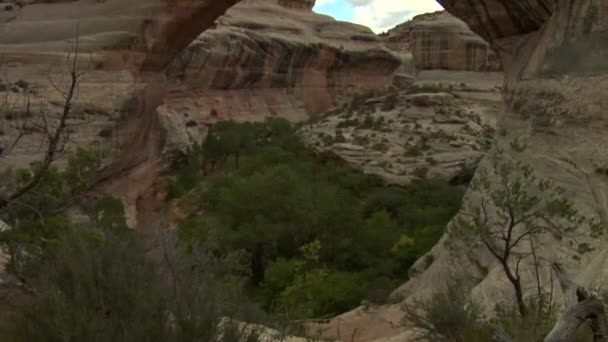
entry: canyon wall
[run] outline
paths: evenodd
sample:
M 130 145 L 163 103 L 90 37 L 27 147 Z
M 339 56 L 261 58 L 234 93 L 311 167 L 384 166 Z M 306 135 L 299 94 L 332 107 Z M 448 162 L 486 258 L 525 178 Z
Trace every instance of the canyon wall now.
M 231 9 L 216 22 L 217 17 L 237 1 L 209 1 L 187 2 L 144 1 L 132 2 L 82 0 L 78 1 L 10 2 L 0 11 L 0 46 L 3 57 L 0 94 L 6 97 L 13 112 L 20 112 L 25 100 L 54 114 L 61 109 L 62 95 L 52 84 L 64 81 L 67 65 L 66 58 L 73 49 L 78 35 L 79 70 L 84 71 L 73 120 L 87 129 L 78 129 L 72 137 L 79 146 L 97 145 L 110 152 L 133 146 L 146 150 L 150 148 L 149 138 L 140 137 L 138 143 L 133 143 L 133 135 L 159 135 L 141 127 L 137 118 L 158 111 L 155 118 L 146 117 L 143 126 L 152 128 L 154 122 L 172 132 L 164 143 L 168 149 L 181 148 L 201 139 L 208 124 L 219 119 L 256 120 L 275 115 L 297 120 L 307 119 L 308 113 L 328 110 L 345 97 L 365 90 L 391 85 L 393 71 L 403 63 L 399 57 L 384 47 L 370 29 L 355 24 L 336 22 L 333 18 L 312 13 L 312 0 L 247 0 Z M 36 158 L 38 150 L 34 133 L 10 155 L 0 160 L 0 164 L 23 165 Z M 0 118 L 2 139 L 9 141 L 15 134 L 21 118 L 17 115 Z M 138 153 L 138 157 L 146 156 L 152 158 L 159 153 L 158 146 L 148 153 Z
M 35 124 L 43 118 L 54 118 L 61 112 L 64 101 L 62 92 L 68 87 L 69 61 L 78 49 L 77 69 L 82 75 L 69 121 L 70 141 L 68 148 L 91 147 L 101 150 L 107 163 L 98 180 L 103 190 L 124 197 L 131 218 L 136 216 L 136 201 L 165 168 L 173 153 L 201 141 L 209 125 L 221 119 L 260 120 L 268 116 L 281 116 L 295 121 L 306 119 L 309 113 L 326 111 L 349 96 L 370 89 L 390 86 L 395 70 L 403 64 L 401 57 L 387 49 L 370 29 L 313 13 L 314 0 L 246 0 L 224 13 L 238 1 L 179 1 L 151 0 L 124 2 L 116 0 L 42 1 L 9 1 L 0 8 L 0 46 L 2 62 L 0 69 L 0 98 L 5 105 L 0 122 L 0 147 L 9 145 L 19 135 L 24 123 Z M 0 160 L 0 167 L 26 166 L 44 153 L 44 133 L 34 128 L 27 131 L 13 151 L 4 151 Z
M 606 40 L 608 36 L 608 3 L 590 0 L 568 1 L 510 1 L 507 5 L 499 1 L 478 1 L 470 3 L 441 1 L 447 10 L 466 21 L 473 30 L 488 40 L 499 54 L 505 69 L 504 110 L 499 118 L 495 149 L 504 149 L 508 157 L 531 165 L 540 177 L 552 180 L 566 191 L 566 195 L 585 216 L 597 218 L 605 226 L 608 222 L 608 187 L 604 169 L 606 161 L 606 111 L 608 100 L 602 94 L 608 90 L 608 69 Z M 508 302 L 512 297 L 511 288 L 505 284 L 503 276 L 494 261 L 481 246 L 453 254 L 446 247 L 446 243 L 459 243 L 447 235 L 431 254 L 435 261 L 425 271 L 426 265 L 419 264 L 413 273 L 415 279 L 402 289 L 401 294 L 406 296 L 437 283 L 437 276 L 444 280 L 451 275 L 463 275 L 480 281 L 472 290 L 472 297 L 491 309 L 495 304 Z M 605 281 L 606 274 L 604 238 L 593 238 L 588 226 L 581 226 L 574 234 L 558 239 L 552 236 L 542 236 L 542 257 L 546 260 L 558 262 L 582 284 L 594 288 Z M 527 293 L 531 293 L 532 271 L 528 265 L 523 276 Z M 523 153 L 514 152 L 509 145 L 516 140 L 527 147 Z M 542 265 L 543 285 L 549 286 L 549 265 Z M 591 252 L 581 253 L 580 244 L 588 244 Z M 469 196 L 466 201 L 475 203 L 475 196 Z M 487 162 L 479 167 L 489 169 Z
M 604 231 L 608 220 L 608 180 L 605 173 L 607 156 L 606 116 L 608 83 L 608 2 L 592 0 L 515 0 L 511 1 L 487 0 L 464 1 L 442 0 L 442 4 L 449 12 L 462 19 L 497 51 L 505 72 L 504 107 L 498 119 L 497 134 L 491 154 L 503 148 L 506 157 L 532 166 L 539 177 L 551 180 L 564 189 L 566 195 L 584 216 L 598 219 Z M 410 270 L 410 280 L 393 294 L 394 305 L 356 310 L 335 320 L 328 328 L 336 335 L 348 336 L 356 329 L 359 340 L 408 341 L 412 335 L 400 323 L 402 317 L 401 308 L 414 298 L 445 290 L 444 286 L 453 278 L 465 278 L 474 283 L 470 289 L 471 299 L 480 303 L 490 316 L 497 307 L 514 306 L 513 290 L 494 258 L 482 245 L 468 244 L 447 233 L 438 244 Z M 561 295 L 551 275 L 550 264 L 557 261 L 578 283 L 601 292 L 608 276 L 605 237 L 594 237 L 588 226 L 581 225 L 576 232 L 562 236 L 539 236 L 537 252 L 542 260 L 539 276 L 543 287 L 549 291 L 553 284 L 558 300 Z M 526 255 L 521 261 L 524 296 L 535 295 L 535 276 L 530 257 Z M 465 197 L 465 203 L 475 206 L 480 199 L 471 190 Z M 527 147 L 523 152 L 514 151 L 509 144 L 516 140 Z M 482 170 L 490 171 L 489 163 L 482 160 L 477 175 Z
M 237 1 L 159 1 L 147 0 L 131 2 L 83 0 L 79 1 L 10 1 L 0 6 L 0 49 L 1 53 L 0 80 L 0 96 L 3 100 L 3 116 L 0 120 L 0 138 L 2 143 L 13 141 L 23 122 L 39 120 L 43 113 L 50 119 L 62 110 L 63 94 L 67 87 L 69 60 L 78 52 L 77 70 L 82 74 L 70 122 L 73 126 L 72 139 L 77 146 L 95 145 L 110 150 L 115 144 L 110 128 L 124 113 L 125 103 L 150 82 L 155 87 L 162 88 L 163 73 L 167 64 L 202 31 L 212 25 L 216 18 Z M 14 151 L 6 151 L 0 159 L 0 166 L 22 166 L 37 158 L 41 152 L 39 131 L 33 130 L 26 135 Z M 148 101 L 151 108 L 162 101 L 163 96 L 154 96 L 155 103 Z
M 445 11 L 422 14 L 415 17 L 411 20 L 397 26 L 386 33 L 383 37 L 388 47 L 394 50 L 412 54 L 414 64 L 418 70 L 440 69 L 462 71 L 501 71 L 501 66 L 498 57 L 486 41 L 477 34 L 471 31 L 465 22 Z
M 293 98 L 300 98 L 302 108 L 329 105 L 326 100 L 316 98 L 315 85 L 338 94 L 347 93 L 351 82 L 378 85 L 386 80 L 363 73 L 338 73 L 335 68 L 349 66 L 362 70 L 370 56 L 362 47 L 372 38 L 362 29 L 350 37 L 354 42 L 330 48 L 323 42 L 344 40 L 339 37 L 322 37 L 338 24 L 330 20 L 312 31 L 304 24 L 298 33 L 289 33 L 290 25 L 281 26 L 278 21 L 306 20 L 312 1 L 284 1 L 263 4 L 263 11 L 288 14 L 262 22 L 255 22 L 256 2 L 246 1 L 212 30 L 200 36 L 201 32 L 212 26 L 216 18 L 237 1 L 142 1 L 133 2 L 82 0 L 75 2 L 63 2 L 4 6 L 0 13 L 0 45 L 4 59 L 3 84 L 13 106 L 26 99 L 40 101 L 49 112 L 60 108 L 61 100 L 48 83 L 49 66 L 65 61 L 65 54 L 74 44 L 75 31 L 79 33 L 82 65 L 88 72 L 79 95 L 79 117 L 92 131 L 81 136 L 95 136 L 95 120 L 122 121 L 121 129 L 110 134 L 98 132 L 97 137 L 110 140 L 109 150 L 120 157 L 105 176 L 114 177 L 128 171 L 133 175 L 107 188 L 117 193 L 127 186 L 134 201 L 141 185 L 156 179 L 147 173 L 172 139 L 184 137 L 183 130 L 204 126 L 204 119 L 232 113 L 231 105 L 208 105 L 225 95 L 210 98 L 198 105 L 188 89 L 220 91 L 243 84 L 252 85 L 251 89 L 272 89 L 274 85 L 292 84 Z M 468 1 L 442 0 L 443 7 L 465 22 L 498 52 L 505 75 L 505 107 L 499 119 L 495 147 L 507 149 L 515 139 L 527 145 L 527 150 L 509 156 L 532 165 L 541 177 L 553 180 L 563 188 L 583 214 L 600 218 L 605 224 L 608 217 L 607 143 L 605 110 L 608 106 L 608 48 L 608 2 L 595 0 L 472 0 Z M 508 303 L 512 294 L 495 262 L 482 246 L 472 246 L 446 235 L 439 244 L 410 271 L 411 280 L 393 294 L 393 300 L 400 303 L 378 308 L 356 310 L 335 320 L 328 333 L 350 336 L 356 328 L 358 339 L 364 341 L 393 336 L 393 340 L 407 341 L 407 332 L 400 325 L 400 306 L 412 298 L 440 290 L 453 276 L 476 280 L 470 295 L 491 311 L 496 304 Z M 581 227 L 575 236 L 568 236 L 559 241 L 547 235 L 539 251 L 545 260 L 557 260 L 584 285 L 596 287 L 605 282 L 608 270 L 604 240 L 591 238 L 587 227 Z M 195 72 L 193 68 L 209 65 L 195 62 L 198 53 L 213 59 L 213 48 L 223 60 L 214 62 L 222 72 L 215 72 L 212 81 Z M 285 44 L 286 36 L 297 37 L 304 31 L 305 43 L 285 46 L 302 48 L 290 57 L 277 57 L 271 52 L 274 44 Z M 229 39 L 211 37 L 221 30 L 230 31 L 231 36 L 245 35 L 250 45 L 235 47 Z M 399 64 L 384 50 L 370 49 L 382 57 L 372 67 L 383 66 L 387 72 Z M 473 55 L 461 54 L 461 64 L 471 68 L 479 67 L 477 50 Z M 224 60 L 229 56 L 247 56 L 257 61 L 242 64 Z M 531 293 L 531 271 L 524 269 L 525 293 Z M 5 118 L 2 128 L 8 138 L 15 117 Z M 284 73 L 292 66 L 304 76 L 291 78 Z M 303 68 L 299 56 L 319 66 L 311 69 Z M 250 72 L 260 65 L 269 65 L 274 72 Z M 575 248 L 583 242 L 592 251 L 581 255 Z M 149 163 L 141 174 L 130 172 L 143 162 Z M 323 53 L 314 53 L 306 48 L 312 41 Z M 1 158 L 0 167 L 22 161 Z M 546 266 L 540 275 L 544 281 L 550 276 Z M 421 60 L 436 63 L 436 58 L 426 58 L 421 51 Z M 269 33 L 263 40 L 254 39 L 260 32 Z M 238 19 L 238 10 L 252 17 Z M 223 47 L 205 45 L 218 40 Z M 258 48 L 271 50 L 264 53 L 252 52 Z M 465 200 L 470 203 L 476 199 L 469 194 Z M 60 79 L 58 68 L 50 73 Z M 234 102 L 249 106 L 247 99 Z M 439 67 L 444 67 L 443 57 L 438 58 Z M 177 120 L 174 113 L 181 113 L 184 119 Z M 261 103 L 264 108 L 281 108 Z M 249 65 L 240 71 L 235 65 Z M 173 58 L 186 48 L 178 60 Z M 336 77 L 322 76 L 327 71 Z M 462 248 L 447 248 L 448 243 Z M 481 169 L 489 167 L 482 161 Z
M 371 89 L 386 87 L 391 84 L 393 73 L 401 64 L 400 58 L 385 47 L 369 28 L 345 22 L 337 22 L 329 17 L 311 12 L 312 1 L 278 1 L 246 0 L 232 8 L 218 20 L 216 26 L 200 35 L 177 57 L 167 70 L 171 88 L 167 106 L 181 115 L 187 113 L 189 119 L 204 125 L 219 119 L 258 120 L 267 116 L 278 116 L 298 120 L 307 119 L 307 113 L 326 111 L 349 96 Z

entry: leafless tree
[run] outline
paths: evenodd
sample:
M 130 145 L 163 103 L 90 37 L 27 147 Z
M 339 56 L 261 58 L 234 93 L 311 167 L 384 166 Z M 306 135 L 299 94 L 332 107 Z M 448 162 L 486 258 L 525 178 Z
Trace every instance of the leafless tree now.
M 33 131 L 40 132 L 43 136 L 40 144 L 46 146 L 43 159 L 35 169 L 31 179 L 25 184 L 7 194 L 0 194 L 0 209 L 4 208 L 36 188 L 48 172 L 52 165 L 60 156 L 65 149 L 70 139 L 69 128 L 69 122 L 80 80 L 84 74 L 79 68 L 79 34 L 77 34 L 72 52 L 67 55 L 66 60 L 68 69 L 66 73 L 67 79 L 66 85 L 57 82 L 49 75 L 49 81 L 53 88 L 63 96 L 62 108 L 58 116 L 49 115 L 46 104 L 41 105 L 37 112 L 33 113 L 32 104 L 29 96 L 27 96 L 22 114 L 22 121 L 16 126 L 17 134 L 0 154 L 0 158 L 7 157 L 26 135 Z M 8 92 L 0 101 L 0 113 L 11 111 Z

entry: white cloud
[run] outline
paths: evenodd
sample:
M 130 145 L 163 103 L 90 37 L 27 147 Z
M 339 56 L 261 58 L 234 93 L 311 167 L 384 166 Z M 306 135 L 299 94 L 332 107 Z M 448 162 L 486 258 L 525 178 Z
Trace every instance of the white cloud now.
M 369 27 L 377 33 L 385 31 L 400 23 L 404 22 L 419 14 L 443 9 L 435 0 L 348 0 L 354 7 L 354 22 L 364 25 Z M 330 2 L 333 0 L 317 0 L 317 3 L 322 2 Z

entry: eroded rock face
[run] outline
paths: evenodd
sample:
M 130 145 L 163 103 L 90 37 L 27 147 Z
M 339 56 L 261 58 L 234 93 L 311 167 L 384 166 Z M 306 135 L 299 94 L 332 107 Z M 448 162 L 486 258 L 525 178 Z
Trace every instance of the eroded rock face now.
M 215 20 L 239 0 L 223 0 L 219 1 L 205 0 L 194 1 L 184 0 L 145 0 L 133 2 L 80 0 L 74 1 L 59 0 L 35 1 L 9 1 L 0 12 L 0 23 L 3 34 L 0 41 L 5 57 L 5 61 L 9 61 L 19 53 L 30 56 L 32 62 L 41 62 L 40 53 L 48 57 L 66 52 L 66 48 L 71 48 L 70 42 L 79 34 L 81 41 L 80 48 L 82 52 L 95 52 L 100 55 L 97 61 L 110 64 L 114 67 L 140 67 L 147 71 L 161 70 L 187 45 L 198 35 L 213 24 Z M 116 64 L 110 63 L 113 54 L 122 54 L 122 63 Z M 104 64 L 104 69 L 110 68 L 108 64 Z
M 608 106 L 608 99 L 600 94 L 608 92 L 608 50 L 605 43 L 608 36 L 608 3 L 596 1 L 512 1 L 505 7 L 497 1 L 476 1 L 477 6 L 468 6 L 458 1 L 442 1 L 447 9 L 468 22 L 475 31 L 489 39 L 499 52 L 506 69 L 505 108 L 498 125 L 499 134 L 494 143 L 496 147 L 505 149 L 511 157 L 531 165 L 540 177 L 553 180 L 567 191 L 567 195 L 585 216 L 599 218 L 606 226 L 608 209 L 608 180 L 603 172 L 607 152 L 606 119 L 605 110 Z M 505 278 L 493 261 L 481 247 L 473 249 L 468 253 L 457 253 L 457 260 L 447 251 L 444 244 L 439 244 L 431 254 L 435 256 L 435 262 L 426 270 L 418 268 L 419 275 L 401 290 L 404 295 L 415 293 L 423 286 L 431 286 L 430 280 L 442 273 L 446 275 L 462 273 L 481 280 L 471 294 L 489 308 L 512 298 L 511 289 L 501 280 Z M 551 237 L 543 237 L 543 258 L 563 263 L 566 269 L 585 285 L 594 287 L 605 279 L 607 270 L 596 262 L 604 255 L 605 245 L 601 239 L 591 237 L 589 227 L 581 226 L 575 234 L 559 241 Z M 528 147 L 523 153 L 512 152 L 508 145 L 516 139 Z M 543 286 L 549 287 L 549 269 L 543 264 Z M 532 271 L 528 268 L 523 276 L 529 290 L 532 283 Z M 580 253 L 580 244 L 588 244 L 593 251 Z M 476 201 L 470 195 L 468 201 Z
M 86 72 L 81 83 L 76 111 L 74 121 L 79 124 L 87 123 L 88 132 L 74 135 L 80 146 L 98 143 L 109 151 L 122 151 L 123 147 L 139 146 L 135 160 L 154 157 L 162 147 L 154 147 L 150 153 L 140 153 L 150 149 L 150 136 L 160 135 L 140 129 L 160 120 L 145 117 L 146 124 L 129 123 L 152 113 L 162 105 L 161 126 L 170 118 L 176 119 L 163 130 L 174 132 L 165 135 L 183 142 L 199 141 L 208 124 L 220 119 L 252 120 L 272 115 L 296 119 L 306 118 L 308 112 L 325 111 L 347 95 L 390 84 L 394 70 L 402 63 L 399 57 L 387 50 L 369 28 L 337 21 L 311 12 L 314 0 L 247 0 L 232 9 L 214 24 L 216 18 L 237 1 L 142 1 L 132 2 L 82 0 L 78 1 L 13 2 L 3 9 L 0 43 L 3 53 L 2 88 L 15 110 L 28 98 L 52 112 L 61 111 L 61 95 L 48 82 L 48 73 L 60 78 L 66 71 L 65 56 L 74 49 L 75 36 L 79 36 L 80 69 Z M 25 150 L 16 150 L 10 163 L 22 165 L 33 159 L 33 143 Z M 10 139 L 19 118 L 12 117 L 1 121 L 6 140 Z M 122 122 L 118 131 L 107 130 L 119 118 L 129 122 Z M 135 144 L 126 137 L 146 135 Z M 213 24 L 213 29 L 202 32 Z
M 14 140 L 20 126 L 30 114 L 33 118 L 39 117 L 42 110 L 51 117 L 62 110 L 63 95 L 54 89 L 53 83 L 63 90 L 67 87 L 66 77 L 69 64 L 66 57 L 74 56 L 76 37 L 78 37 L 79 72 L 83 72 L 70 124 L 78 125 L 79 129 L 73 128 L 72 141 L 79 146 L 94 145 L 110 152 L 117 146 L 121 146 L 126 138 L 113 133 L 109 127 L 126 113 L 124 104 L 129 99 L 137 96 L 136 92 L 149 84 L 158 89 L 164 89 L 164 68 L 184 47 L 202 31 L 212 25 L 216 18 L 237 0 L 213 1 L 209 0 L 168 2 L 163 0 L 124 1 L 110 0 L 103 1 L 82 0 L 78 1 L 11 1 L 0 7 L 0 48 L 2 59 L 0 74 L 0 98 L 6 99 L 5 114 L 0 120 L 0 142 Z M 41 152 L 39 131 L 28 134 L 13 152 L 0 158 L 0 166 L 22 166 L 34 159 Z M 151 112 L 163 99 L 166 91 L 160 90 L 146 100 L 139 112 Z M 25 103 L 29 101 L 31 113 L 25 114 Z
M 539 177 L 552 180 L 565 189 L 566 194 L 584 215 L 600 219 L 605 228 L 608 221 L 608 179 L 605 174 L 607 157 L 606 110 L 608 106 L 608 50 L 605 45 L 608 38 L 608 3 L 604 1 L 585 0 L 525 1 L 474 0 L 470 1 L 444 0 L 441 2 L 448 11 L 464 20 L 477 33 L 488 40 L 498 52 L 505 70 L 504 108 L 499 118 L 495 147 L 504 149 L 509 157 L 531 165 Z M 393 312 L 398 305 L 407 305 L 409 299 L 438 291 L 453 277 L 463 277 L 476 282 L 470 293 L 491 315 L 497 304 L 503 306 L 513 305 L 513 291 L 492 256 L 481 246 L 463 244 L 459 239 L 446 235 L 434 249 L 410 270 L 411 280 L 394 293 L 393 299 L 402 303 L 385 307 L 384 312 Z M 559 241 L 551 236 L 542 236 L 538 244 L 543 246 L 537 250 L 543 260 L 560 262 L 571 275 L 584 286 L 599 288 L 607 279 L 605 238 L 592 238 L 589 227 L 581 226 L 575 234 L 565 236 Z M 522 279 L 526 297 L 534 294 L 534 275 L 530 260 L 526 257 L 522 262 Z M 551 275 L 547 264 L 541 264 L 540 275 L 543 286 L 549 291 Z M 523 152 L 514 152 L 509 145 L 516 139 L 528 148 Z M 374 315 L 360 314 L 356 319 L 361 322 L 373 322 Z M 474 205 L 478 199 L 471 191 L 465 198 L 466 202 Z M 385 331 L 381 334 L 367 334 L 369 340 L 389 334 Z M 402 328 L 392 330 L 395 337 L 402 332 Z M 583 253 L 581 246 L 589 247 L 590 251 Z M 483 161 L 479 168 L 489 168 Z M 555 288 L 555 295 L 559 298 L 559 289 Z M 342 329 L 342 335 L 350 334 Z
M 500 71 L 501 66 L 497 56 L 485 41 L 478 35 L 470 30 L 467 24 L 445 11 L 418 15 L 411 20 L 388 31 L 384 38 L 391 49 L 404 52 L 411 52 L 416 68 L 420 70 L 435 69 L 470 71 Z
M 391 84 L 393 72 L 403 61 L 386 48 L 367 27 L 338 22 L 312 12 L 313 0 L 246 0 L 218 19 L 236 0 L 164 1 L 81 0 L 77 1 L 36 1 L 14 2 L 0 14 L 0 48 L 3 62 L 0 74 L 0 100 L 7 96 L 11 114 L 0 118 L 0 143 L 13 140 L 18 134 L 19 125 L 31 114 L 35 117 L 43 110 L 52 116 L 60 112 L 63 104 L 62 96 L 49 81 L 49 77 L 62 88 L 66 86 L 67 57 L 73 50 L 78 36 L 79 71 L 84 71 L 70 120 L 72 146 L 99 148 L 110 163 L 100 177 L 100 183 L 108 183 L 104 190 L 124 197 L 130 217 L 135 217 L 137 197 L 157 178 L 153 175 L 164 167 L 167 159 L 163 157 L 201 140 L 210 124 L 222 119 L 260 120 L 267 116 L 280 116 L 295 120 L 306 119 L 309 112 L 325 111 L 348 95 Z M 24 166 L 40 157 L 42 133 L 33 131 L 23 139 L 14 151 L 0 158 L 0 166 Z M 25 114 L 22 109 L 28 100 L 33 113 Z
M 247 0 L 235 6 L 219 19 L 216 26 L 200 35 L 173 62 L 167 72 L 172 89 L 167 104 L 179 113 L 187 113 L 189 120 L 194 120 L 201 126 L 219 119 L 258 120 L 266 116 L 280 116 L 297 120 L 306 118 L 308 112 L 320 112 L 328 110 L 347 95 L 390 85 L 394 71 L 402 62 L 397 56 L 385 48 L 369 28 L 347 23 L 337 22 L 326 16 L 317 15 L 310 10 L 313 1 L 277 1 Z
M 378 92 L 356 97 L 350 104 L 328 113 L 320 120 L 301 127 L 301 132 L 307 144 L 320 151 L 329 151 L 366 173 L 378 175 L 391 184 L 405 185 L 419 177 L 440 178 L 457 184 L 465 169 L 480 159 L 487 151 L 493 138 L 501 95 L 499 89 L 502 79 L 500 73 L 488 73 L 483 75 L 473 72 L 437 71 L 421 71 L 414 83 L 407 87 Z M 422 94 L 419 89 L 425 89 Z

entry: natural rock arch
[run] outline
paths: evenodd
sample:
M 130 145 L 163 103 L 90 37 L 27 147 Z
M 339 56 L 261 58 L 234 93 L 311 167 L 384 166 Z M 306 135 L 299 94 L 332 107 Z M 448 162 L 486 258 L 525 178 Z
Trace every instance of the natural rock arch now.
M 608 189 L 601 175 L 593 171 L 607 168 L 602 163 L 606 155 L 587 146 L 590 142 L 598 146 L 608 146 L 608 139 L 601 129 L 607 124 L 604 109 L 608 107 L 608 76 L 608 53 L 605 44 L 608 33 L 608 1 L 594 0 L 438 0 L 448 11 L 466 22 L 472 29 L 490 42 L 502 59 L 506 75 L 505 108 L 500 124 L 506 134 L 496 143 L 504 145 L 514 138 L 525 138 L 531 145 L 530 151 L 540 172 L 564 184 L 584 209 L 604 211 L 604 216 L 608 219 L 608 211 L 597 199 L 608 195 Z M 143 0 L 131 1 L 109 0 L 102 2 L 91 0 L 41 0 L 5 14 L 0 9 L 0 28 L 13 20 L 19 25 L 3 31 L 0 37 L 0 46 L 21 41 L 25 37 L 33 37 L 42 41 L 47 37 L 53 44 L 41 45 L 44 53 L 55 47 L 54 42 L 72 39 L 76 23 L 89 21 L 94 24 L 81 25 L 81 34 L 96 37 L 86 41 L 92 51 L 101 45 L 104 49 L 102 68 L 126 69 L 138 75 L 137 82 L 147 85 L 135 97 L 134 112 L 126 126 L 133 126 L 135 134 L 105 176 L 128 170 L 147 158 L 155 158 L 162 147 L 158 142 L 162 133 L 155 111 L 162 102 L 164 94 L 164 69 L 174 56 L 202 32 L 213 26 L 215 20 L 239 0 Z M 407 294 L 431 287 L 445 270 L 437 266 L 443 261 L 440 255 L 430 268 L 422 267 L 420 272 L 401 290 Z M 582 269 L 583 282 L 591 282 L 602 276 L 584 267 L 587 260 L 572 262 L 567 267 Z M 67 20 L 53 20 L 41 33 L 38 25 L 18 24 L 24 16 L 38 21 L 55 17 Z M 136 40 L 131 50 L 111 44 L 122 39 Z M 563 162 L 564 156 L 578 167 L 573 176 L 566 175 L 567 167 Z M 280 0 L 287 4 L 311 6 L 312 0 Z M 575 191 L 585 186 L 594 190 L 592 194 L 582 196 Z M 109 41 L 99 35 L 109 31 L 116 35 Z M 126 62 L 114 60 L 119 55 L 130 55 Z M 8 55 L 8 60 L 22 58 L 17 49 L 16 57 Z
M 142 71 L 157 71 L 165 67 L 171 61 L 174 56 L 182 50 L 200 34 L 213 25 L 216 19 L 226 12 L 225 11 L 240 1 L 238 0 L 223 0 L 219 1 L 207 0 L 159 0 L 162 5 L 153 25 L 155 34 L 154 43 L 150 46 L 146 52 L 146 57 L 142 64 Z

